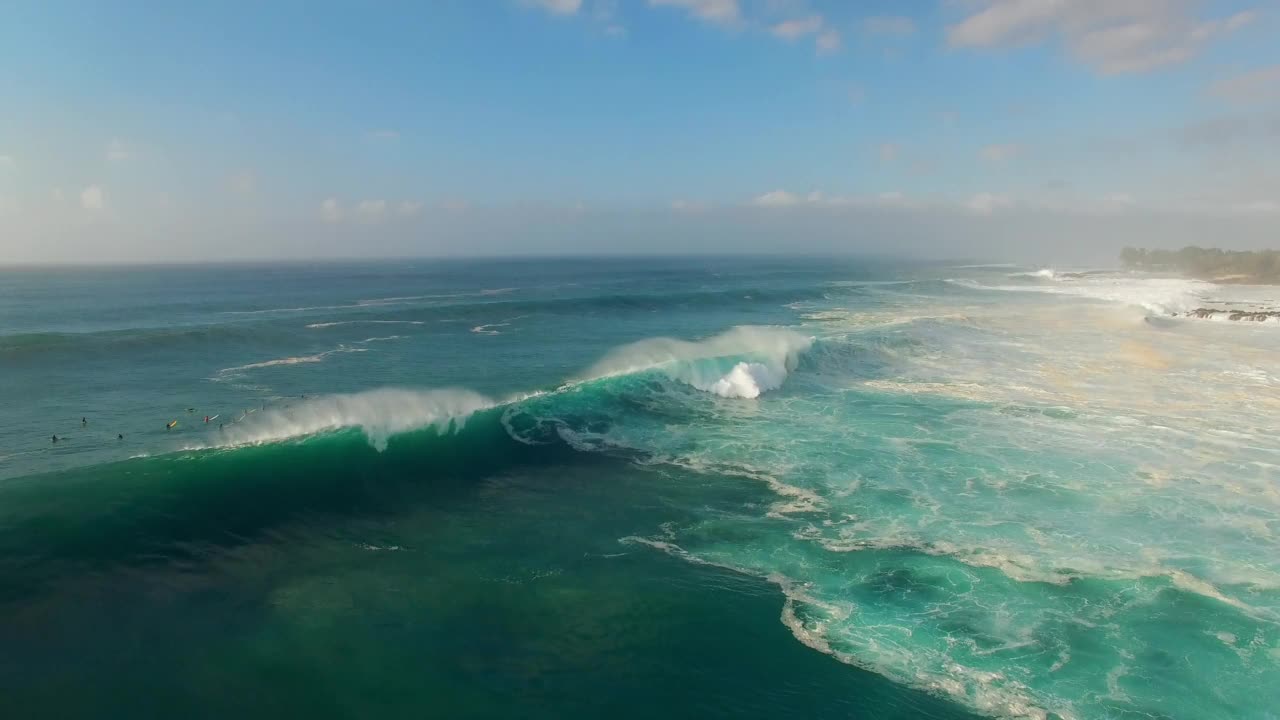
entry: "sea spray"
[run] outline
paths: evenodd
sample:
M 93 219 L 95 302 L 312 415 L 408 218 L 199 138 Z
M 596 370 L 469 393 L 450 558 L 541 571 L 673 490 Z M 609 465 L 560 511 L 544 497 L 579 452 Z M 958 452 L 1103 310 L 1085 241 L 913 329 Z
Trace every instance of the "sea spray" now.
M 229 445 L 258 444 L 278 441 L 351 427 L 361 429 L 372 445 L 379 450 L 385 449 L 389 438 L 396 434 L 427 427 L 446 432 L 455 427 L 461 427 L 473 412 L 497 406 L 497 401 L 466 389 L 413 390 L 386 388 L 359 393 L 331 395 L 305 400 L 291 407 L 275 409 L 249 417 L 234 425 L 224 428 L 218 444 Z

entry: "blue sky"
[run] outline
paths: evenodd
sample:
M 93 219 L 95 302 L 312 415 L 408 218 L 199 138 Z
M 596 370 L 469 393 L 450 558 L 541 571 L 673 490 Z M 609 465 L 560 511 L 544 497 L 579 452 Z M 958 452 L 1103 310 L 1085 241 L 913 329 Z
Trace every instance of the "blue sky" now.
M 840 246 L 841 229 L 856 225 L 909 235 L 918 246 L 948 227 L 958 248 L 982 236 L 1023 234 L 1039 220 L 1141 230 L 1141 217 L 1184 213 L 1253 244 L 1280 231 L 1280 6 L 1269 0 L 866 0 L 440 0 L 436 2 L 230 2 L 180 4 L 17 1 L 0 8 L 0 260 L 120 259 L 647 250 L 646 227 L 683 249 L 732 250 L 743 227 L 810 228 L 818 251 Z M 875 241 L 858 232 L 858 248 Z

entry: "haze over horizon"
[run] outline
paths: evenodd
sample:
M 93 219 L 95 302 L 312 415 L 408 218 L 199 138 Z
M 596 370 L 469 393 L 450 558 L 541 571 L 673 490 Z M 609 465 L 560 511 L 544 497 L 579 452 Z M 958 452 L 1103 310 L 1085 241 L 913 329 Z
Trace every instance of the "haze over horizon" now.
M 1175 247 L 1191 243 L 1245 249 L 1280 245 L 1280 17 L 1275 2 L 1212 0 L 958 0 L 842 3 L 817 0 L 496 0 L 491 2 L 271 4 L 236 2 L 168 9 L 139 3 L 17 2 L 0 14 L 0 263 L 659 253 L 870 253 L 1058 262 L 1111 260 L 1121 245 Z

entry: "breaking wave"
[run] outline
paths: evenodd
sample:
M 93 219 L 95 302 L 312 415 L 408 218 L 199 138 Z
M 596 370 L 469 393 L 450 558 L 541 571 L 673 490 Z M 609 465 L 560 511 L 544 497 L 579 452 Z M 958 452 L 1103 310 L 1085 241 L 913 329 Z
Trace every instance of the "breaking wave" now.
M 385 449 L 390 436 L 431 426 L 443 432 L 462 426 L 471 414 L 554 392 L 580 389 L 583 385 L 621 377 L 655 372 L 693 388 L 725 398 L 751 399 L 781 387 L 803 353 L 812 346 L 813 339 L 783 328 L 743 326 L 697 342 L 666 338 L 652 338 L 617 348 L 576 379 L 554 391 L 536 390 L 496 400 L 466 389 L 421 390 L 386 388 L 358 393 L 321 396 L 284 408 L 274 408 L 227 426 L 216 446 L 232 446 L 275 442 L 350 428 L 360 428 L 375 448 Z M 320 353 L 256 362 L 219 370 L 219 377 L 237 375 L 255 369 L 319 362 L 336 353 L 363 352 L 365 348 L 344 346 Z M 360 343 L 397 339 L 398 336 L 366 339 Z M 201 444 L 186 449 L 209 447 Z
M 801 355 L 812 347 L 814 339 L 789 329 L 768 327 L 739 327 L 701 341 L 687 341 L 669 338 L 651 338 L 616 349 L 590 368 L 582 379 L 604 378 L 655 370 L 697 389 L 728 398 L 754 398 L 766 391 L 779 388 L 797 364 Z
M 1200 306 L 1217 290 L 1217 286 L 1203 281 L 1171 278 L 1144 278 L 1123 276 L 1087 275 L 1068 277 L 1057 274 L 1050 270 L 1048 274 L 1033 276 L 1053 282 L 1016 285 L 991 285 L 968 279 L 955 279 L 948 281 L 955 285 L 973 290 L 986 291 L 1040 293 L 1061 295 L 1138 307 L 1157 315 L 1168 315 L 1190 311 Z

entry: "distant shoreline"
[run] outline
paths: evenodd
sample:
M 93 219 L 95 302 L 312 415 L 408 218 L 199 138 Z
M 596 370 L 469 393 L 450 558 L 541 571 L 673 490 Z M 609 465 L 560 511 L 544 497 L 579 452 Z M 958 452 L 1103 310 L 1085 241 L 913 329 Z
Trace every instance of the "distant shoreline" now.
M 1162 272 L 1176 272 L 1186 277 L 1221 284 L 1280 285 L 1280 251 L 1271 250 L 1251 251 L 1229 251 L 1216 248 L 1203 248 L 1190 246 L 1176 251 L 1127 247 L 1122 250 L 1120 256 L 1122 266 L 1128 269 Z

